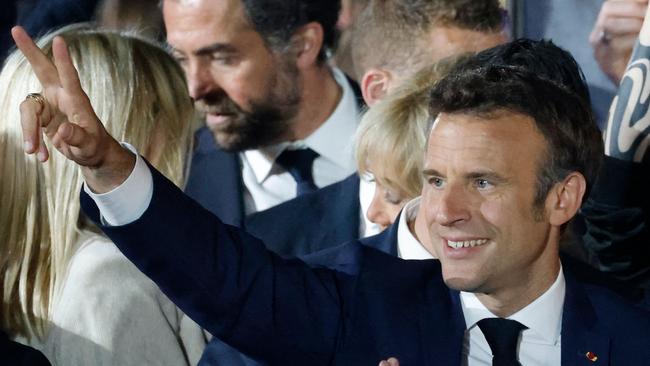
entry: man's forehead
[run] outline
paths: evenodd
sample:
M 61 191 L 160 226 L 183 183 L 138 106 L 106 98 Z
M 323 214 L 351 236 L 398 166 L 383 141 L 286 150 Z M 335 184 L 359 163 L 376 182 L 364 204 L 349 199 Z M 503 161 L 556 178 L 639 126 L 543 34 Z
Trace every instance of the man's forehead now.
M 247 24 L 248 22 L 242 1 L 240 0 L 165 0 L 163 3 L 163 14 L 166 23 L 170 20 L 173 24 L 177 19 L 183 19 L 188 18 L 196 20 L 196 25 L 204 25 L 209 19 L 215 24 L 228 22 L 229 23 L 236 23 Z
M 454 159 L 461 155 L 466 159 L 470 158 L 480 160 L 489 159 L 493 156 L 500 156 L 500 159 L 510 158 L 517 159 L 522 155 L 534 155 L 544 150 L 545 141 L 534 125 L 532 118 L 518 113 L 504 111 L 500 111 L 485 117 L 467 113 L 440 113 L 435 119 L 430 132 L 427 150 L 427 159 L 438 160 Z
M 196 7 L 208 5 L 215 6 L 220 4 L 233 3 L 241 3 L 241 0 L 161 0 L 161 4 L 169 3 L 174 4 L 181 6 L 188 7 Z
M 196 6 L 199 2 L 200 4 L 201 0 L 162 0 L 161 3 L 171 2 L 176 3 L 180 5 L 187 6 Z
M 218 43 L 227 44 L 233 42 L 246 30 L 252 30 L 246 17 L 240 0 L 165 0 L 163 11 L 168 43 L 173 47 L 187 52 L 194 51 Z

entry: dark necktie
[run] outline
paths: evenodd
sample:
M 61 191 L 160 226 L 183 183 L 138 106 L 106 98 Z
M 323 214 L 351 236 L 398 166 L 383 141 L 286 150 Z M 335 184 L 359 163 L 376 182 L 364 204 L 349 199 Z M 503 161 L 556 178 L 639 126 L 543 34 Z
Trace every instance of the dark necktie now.
M 520 332 L 524 329 L 528 329 L 524 325 L 516 321 L 502 318 L 487 318 L 479 321 L 477 324 L 483 333 L 491 349 L 493 355 L 492 366 L 521 366 L 517 358 L 517 348 Z
M 297 183 L 297 190 L 296 195 L 299 196 L 306 193 L 312 192 L 318 189 L 315 184 L 312 174 L 312 168 L 314 160 L 320 155 L 311 149 L 305 149 L 291 150 L 285 149 L 276 160 L 277 163 L 289 172 Z

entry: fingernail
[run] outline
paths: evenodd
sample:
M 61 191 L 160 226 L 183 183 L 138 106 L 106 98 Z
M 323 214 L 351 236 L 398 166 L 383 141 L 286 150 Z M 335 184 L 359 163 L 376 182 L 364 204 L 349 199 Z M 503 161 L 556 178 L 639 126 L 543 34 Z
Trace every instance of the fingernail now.
M 27 152 L 32 152 L 34 148 L 34 144 L 30 141 L 24 141 L 24 150 Z
M 47 156 L 46 156 L 45 152 L 40 151 L 37 155 L 38 160 L 42 162 L 44 162 L 45 161 Z

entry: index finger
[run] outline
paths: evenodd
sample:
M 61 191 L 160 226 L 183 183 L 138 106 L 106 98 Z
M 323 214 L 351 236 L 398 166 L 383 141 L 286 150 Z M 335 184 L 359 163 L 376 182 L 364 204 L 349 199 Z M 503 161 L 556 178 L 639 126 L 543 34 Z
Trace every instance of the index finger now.
M 59 81 L 57 69 L 51 61 L 34 42 L 30 36 L 26 32 L 21 26 L 16 26 L 11 29 L 12 36 L 17 46 L 31 65 L 38 79 L 44 87 L 52 85 L 59 86 Z

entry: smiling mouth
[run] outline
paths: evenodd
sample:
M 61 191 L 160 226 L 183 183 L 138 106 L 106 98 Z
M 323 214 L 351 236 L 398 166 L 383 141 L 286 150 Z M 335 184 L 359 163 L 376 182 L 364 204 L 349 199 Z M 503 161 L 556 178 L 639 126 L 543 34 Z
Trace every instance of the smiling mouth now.
M 474 240 L 454 241 L 450 240 L 446 240 L 447 242 L 447 246 L 454 249 L 467 248 L 481 246 L 487 243 L 489 239 L 472 239 Z

